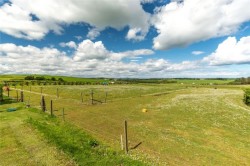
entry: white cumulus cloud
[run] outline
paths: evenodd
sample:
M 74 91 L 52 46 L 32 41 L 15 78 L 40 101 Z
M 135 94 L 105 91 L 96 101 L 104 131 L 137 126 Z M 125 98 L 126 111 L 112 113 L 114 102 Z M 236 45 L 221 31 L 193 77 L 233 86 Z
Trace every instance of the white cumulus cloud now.
M 18 38 L 23 38 L 32 40 L 33 39 L 41 39 L 45 36 L 44 35 L 48 33 L 49 29 L 40 21 L 32 21 L 32 17 L 30 12 L 24 10 L 20 7 L 14 4 L 6 4 L 0 7 L 0 31 Z
M 59 43 L 60 46 L 63 47 L 76 48 L 77 46 L 75 42 L 73 41 L 71 41 L 66 43 L 64 42 Z
M 220 44 L 219 44 L 217 49 L 210 55 L 204 58 L 203 57 L 203 62 L 206 62 L 210 64 L 211 65 L 222 65 L 241 64 L 250 64 L 250 36 L 246 36 L 248 37 L 242 37 L 238 42 L 237 39 L 234 37 L 229 37 Z
M 68 54 L 55 48 L 47 47 L 39 48 L 31 45 L 23 46 L 10 43 L 4 43 L 0 44 L 0 74 L 49 74 L 70 75 L 88 77 L 138 77 L 142 78 L 155 77 L 209 77 L 230 77 L 249 76 L 250 70 L 248 70 L 250 63 L 250 36 L 246 37 L 242 37 L 238 42 L 235 37 L 230 37 L 220 44 L 214 52 L 208 56 L 199 60 L 191 61 L 184 61 L 175 63 L 163 58 L 157 59 L 153 59 L 153 57 L 154 51 L 147 49 L 129 50 L 121 52 L 114 52 L 107 49 L 101 41 L 93 42 L 89 40 L 83 40 L 81 43 L 77 44 L 72 55 L 66 55 Z M 230 64 L 243 64 L 241 65 L 228 65 Z
M 202 51 L 192 51 L 192 54 L 195 55 L 200 55 L 205 53 Z
M 146 3 L 152 3 L 157 0 L 141 0 L 141 3 L 145 4 Z
M 143 55 L 151 55 L 155 53 L 152 50 L 148 49 L 130 50 L 122 52 L 114 52 L 106 49 L 106 48 L 102 42 L 102 41 L 93 42 L 90 40 L 83 40 L 78 46 L 73 57 L 74 60 L 77 61 L 83 61 L 93 59 L 106 60 L 110 60 L 119 61 L 125 58 L 137 57 Z
M 90 29 L 87 35 L 88 38 L 92 40 L 93 40 L 100 35 L 100 33 L 101 29 L 95 28 L 91 28 L 93 29 Z
M 239 30 L 241 24 L 250 20 L 250 14 L 249 10 L 250 2 L 249 0 L 184 0 L 182 1 L 173 1 L 166 5 L 155 9 L 155 14 L 152 19 L 152 23 L 158 31 L 158 36 L 154 38 L 154 48 L 157 49 L 164 50 L 169 49 L 175 47 L 181 47 L 186 46 L 193 43 L 205 40 L 216 37 L 229 35 L 234 33 Z
M 141 38 L 148 30 L 150 25 L 149 23 L 150 15 L 143 10 L 140 0 L 90 0 L 82 0 L 84 1 L 76 0 L 26 0 L 10 0 L 11 4 L 7 3 L 0 7 L 0 31 L 16 37 L 30 39 L 41 39 L 51 30 L 59 34 L 63 32 L 62 25 L 66 25 L 78 23 L 86 23 L 95 28 L 91 29 L 88 35 L 91 39 L 97 36 L 99 31 L 95 29 L 102 30 L 108 27 L 114 28 L 119 30 L 127 26 L 131 29 L 137 29 L 139 35 L 129 36 L 131 37 L 128 39 L 134 39 L 138 40 L 138 36 Z M 32 15 L 36 16 L 37 20 L 33 20 Z
M 0 63 L 2 67 L 1 74 L 6 73 L 7 70 L 11 73 L 46 73 L 55 72 L 55 71 L 59 72 L 64 70 L 64 67 L 70 59 L 68 58 L 64 52 L 61 52 L 54 48 L 49 48 L 45 47 L 41 49 L 33 46 L 27 45 L 29 46 L 18 46 L 14 44 L 10 43 L 6 43 L 4 44 L 0 44 Z
M 163 77 L 169 74 L 169 72 L 181 72 L 192 69 L 196 66 L 191 62 L 186 62 L 175 64 L 163 59 L 155 59 L 141 60 L 141 57 L 145 55 L 150 55 L 154 53 L 152 50 L 143 49 L 135 50 L 130 50 L 122 52 L 114 52 L 107 50 L 101 41 L 95 42 L 88 40 L 84 40 L 78 45 L 74 55 L 70 56 L 65 53 L 55 48 L 47 48 L 49 47 L 40 48 L 28 45 L 29 46 L 20 46 L 10 43 L 0 44 L 0 74 L 9 74 L 11 73 L 22 74 L 26 73 L 31 74 L 53 74 L 70 75 L 90 77 Z M 128 62 L 121 60 L 128 57 Z M 132 60 L 140 59 L 141 63 Z
M 83 61 L 89 59 L 98 59 L 102 60 L 108 58 L 109 51 L 105 48 L 102 42 L 103 41 L 93 42 L 89 40 L 85 40 L 79 44 L 75 54 L 73 58 L 76 61 Z

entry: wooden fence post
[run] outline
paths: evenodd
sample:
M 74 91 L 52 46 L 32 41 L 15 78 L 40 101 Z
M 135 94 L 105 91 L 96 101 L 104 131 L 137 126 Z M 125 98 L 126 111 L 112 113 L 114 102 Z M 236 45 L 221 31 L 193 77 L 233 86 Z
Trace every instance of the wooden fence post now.
M 41 96 L 43 92 L 43 87 L 40 87 L 41 92 Z
M 50 106 L 50 111 L 52 117 L 53 115 L 53 101 L 51 99 Z
M 107 101 L 107 91 L 105 94 L 105 104 Z
M 64 109 L 63 107 L 62 112 L 63 121 L 65 121 Z
M 81 92 L 81 100 L 83 104 L 83 92 Z
M 43 112 L 47 111 L 46 110 L 46 108 L 44 96 L 42 96 L 41 101 L 41 107 Z
M 93 106 L 93 89 L 91 92 L 91 103 Z
M 124 128 L 125 144 L 125 153 L 128 154 L 128 141 L 127 128 L 127 122 L 125 119 Z
M 24 96 L 23 91 L 21 91 L 20 96 L 20 102 L 24 102 Z
M 59 98 L 59 91 L 57 87 L 57 98 Z
M 16 90 L 17 99 L 17 103 L 19 99 L 18 98 L 18 90 Z

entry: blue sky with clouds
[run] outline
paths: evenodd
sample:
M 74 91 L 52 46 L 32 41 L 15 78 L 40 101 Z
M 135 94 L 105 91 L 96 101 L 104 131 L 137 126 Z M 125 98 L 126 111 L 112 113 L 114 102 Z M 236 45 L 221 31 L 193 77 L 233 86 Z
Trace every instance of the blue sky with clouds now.
M 213 0 L 207 1 L 199 0 L 93 0 L 16 0 L 0 0 L 0 74 L 43 74 L 70 75 L 86 77 L 138 77 L 142 78 L 163 77 L 243 77 L 250 76 L 250 13 L 248 8 L 250 4 L 250 0 Z

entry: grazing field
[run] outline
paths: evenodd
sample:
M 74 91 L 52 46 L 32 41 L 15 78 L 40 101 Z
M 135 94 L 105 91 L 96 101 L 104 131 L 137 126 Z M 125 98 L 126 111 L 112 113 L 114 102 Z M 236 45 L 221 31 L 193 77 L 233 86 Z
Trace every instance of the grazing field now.
M 234 81 L 234 79 L 200 79 L 196 80 L 188 79 L 177 79 L 175 80 L 179 83 L 190 84 L 199 84 L 197 85 L 202 84 L 227 84 Z
M 0 75 L 0 81 L 4 81 L 17 80 L 23 80 L 25 76 L 23 75 Z
M 64 108 L 66 121 L 76 125 L 89 133 L 103 142 L 111 146 L 118 151 L 120 151 L 120 135 L 123 134 L 124 120 L 128 121 L 129 154 L 134 158 L 146 161 L 151 164 L 168 165 L 248 165 L 250 162 L 250 108 L 243 103 L 243 90 L 250 86 L 218 85 L 202 85 L 190 83 L 177 84 L 146 84 L 124 85 L 110 85 L 106 86 L 98 85 L 70 86 L 66 85 L 56 86 L 36 86 L 31 87 L 27 86 L 23 86 L 25 102 L 31 104 L 31 106 L 39 108 L 41 95 L 44 95 L 48 112 L 50 114 L 50 100 L 53 100 L 53 104 L 54 114 L 60 119 L 62 119 L 62 109 Z M 10 96 L 16 98 L 16 90 L 11 87 Z M 92 90 L 94 100 L 92 106 L 91 97 Z M 17 90 L 23 87 L 17 86 Z M 142 112 L 144 108 L 148 112 Z

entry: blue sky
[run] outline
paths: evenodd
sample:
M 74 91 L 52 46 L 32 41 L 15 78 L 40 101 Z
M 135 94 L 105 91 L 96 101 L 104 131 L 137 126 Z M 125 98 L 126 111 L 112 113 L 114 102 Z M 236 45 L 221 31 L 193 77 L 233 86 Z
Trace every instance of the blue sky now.
M 56 0 L 0 0 L 0 74 L 42 74 L 69 75 L 85 77 L 137 77 L 141 78 L 196 77 L 245 77 L 250 76 L 250 13 L 248 9 L 250 5 L 250 0 L 213 0 L 209 1 L 195 0 L 107 0 L 66 0 L 62 1 Z

